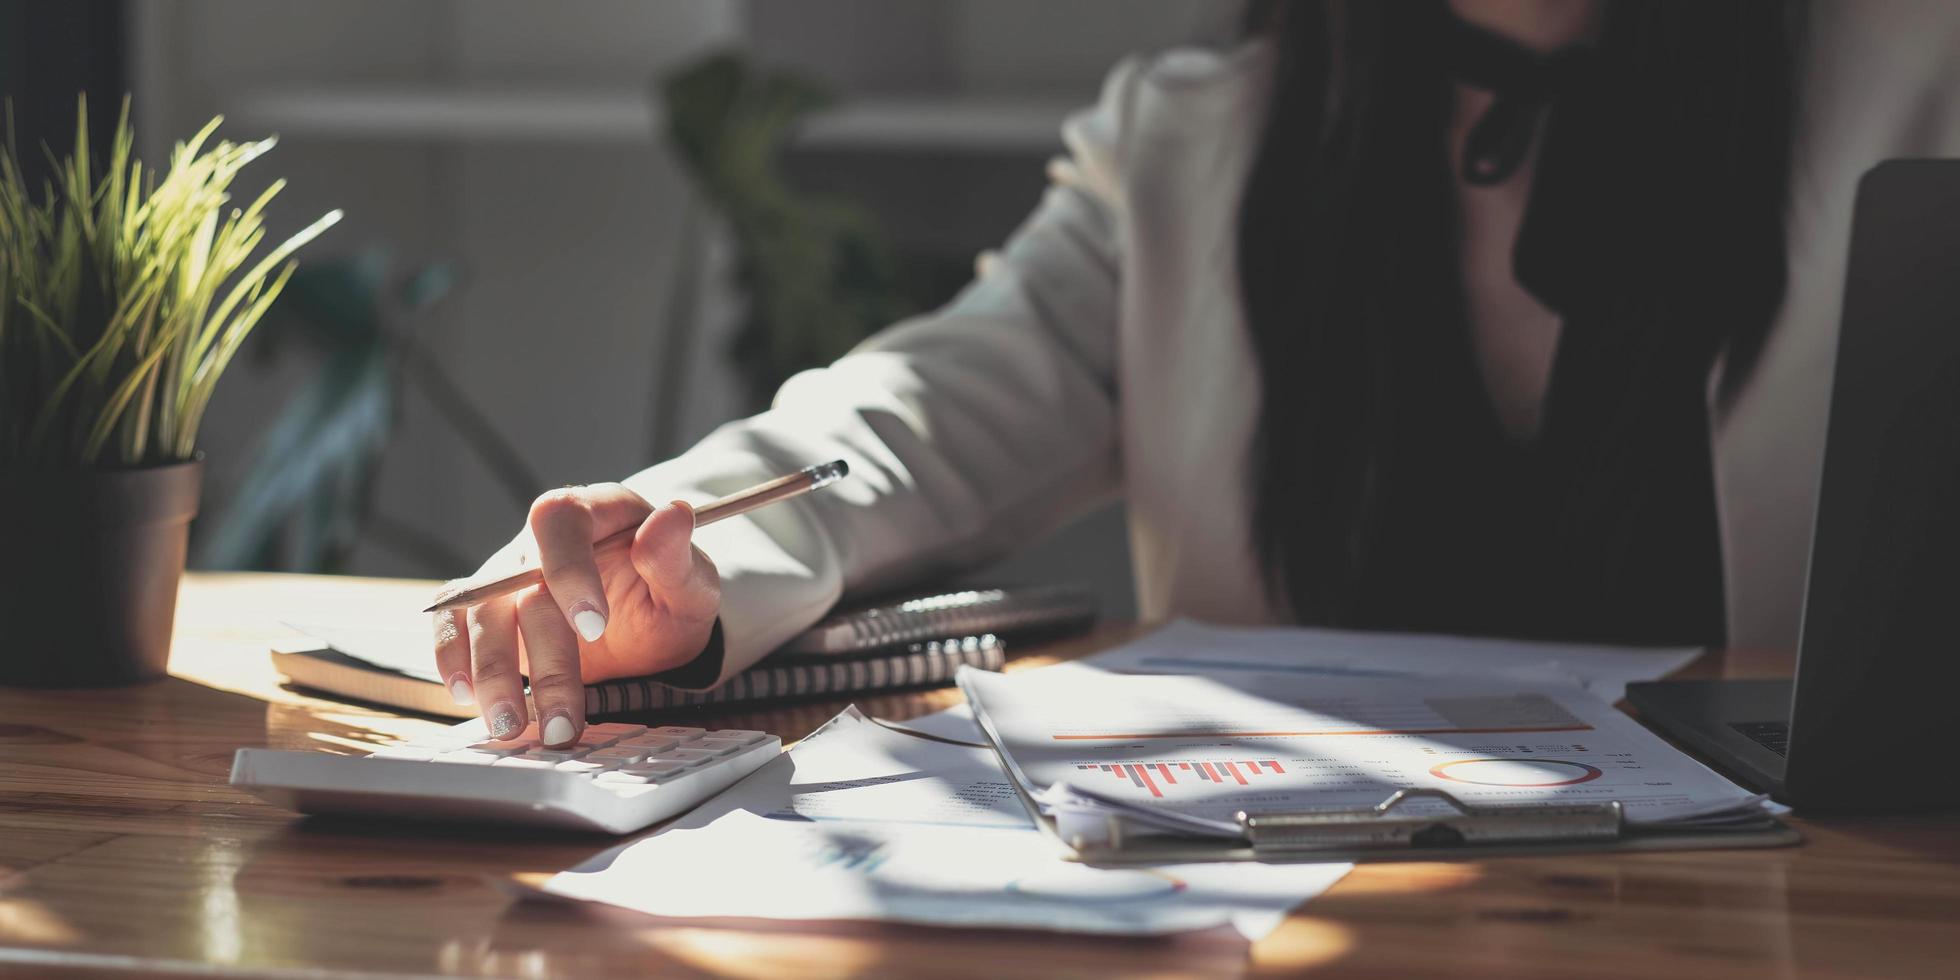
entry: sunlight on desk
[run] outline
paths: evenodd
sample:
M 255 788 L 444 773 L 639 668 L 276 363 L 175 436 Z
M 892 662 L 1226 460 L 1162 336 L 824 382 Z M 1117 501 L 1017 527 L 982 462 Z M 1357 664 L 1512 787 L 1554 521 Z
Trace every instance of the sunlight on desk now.
M 516 900 L 508 884 L 568 870 L 611 842 L 602 838 L 295 818 L 227 786 L 231 751 L 245 745 L 303 748 L 371 746 L 443 725 L 319 699 L 280 686 L 266 652 L 285 610 L 423 598 L 430 584 L 279 576 L 193 575 L 186 581 L 171 679 L 129 689 L 0 692 L 0 971 L 44 975 L 59 961 L 83 968 L 266 972 L 296 966 L 364 974 L 606 975 L 697 972 L 741 977 L 926 972 L 967 976 L 1274 973 L 1324 970 L 1374 975 L 1573 976 L 1609 963 L 1619 972 L 1649 976 L 1867 972 L 1871 949 L 1885 948 L 1891 973 L 1947 971 L 1960 904 L 1960 838 L 1952 815 L 1805 819 L 1806 845 L 1782 850 L 1552 856 L 1364 865 L 1253 946 L 1205 935 L 1149 940 L 866 924 L 656 919 L 621 910 Z M 764 729 L 794 739 L 839 712 L 842 702 L 814 702 L 711 716 L 707 724 Z M 864 699 L 872 712 L 899 721 L 958 702 L 957 691 L 931 690 Z M 1124 626 L 1012 661 L 1010 668 L 1080 655 L 1136 632 Z
M 36 945 L 59 946 L 77 944 L 83 938 L 77 929 L 41 903 L 20 899 L 0 899 L 0 936 Z M 0 884 L 6 880 L 0 877 Z
M 788 940 L 771 936 L 776 950 L 767 962 L 747 961 L 754 948 L 754 937 L 742 931 L 679 928 L 644 931 L 642 935 L 650 946 L 657 947 L 676 961 L 701 970 L 749 980 L 771 980 L 784 975 L 792 963 L 807 964 L 813 975 L 854 976 L 870 971 L 881 958 L 876 946 L 850 940 L 807 935 Z
M 1262 970 L 1273 969 L 1295 971 L 1324 966 L 1337 962 L 1351 951 L 1358 940 L 1352 927 L 1326 919 L 1297 915 L 1285 922 L 1272 934 L 1253 947 L 1252 962 Z
M 1396 895 L 1470 888 L 1484 876 L 1482 866 L 1469 863 L 1409 862 L 1392 862 L 1370 866 L 1368 875 L 1352 875 L 1338 887 L 1345 896 Z
M 224 964 L 238 963 L 243 951 L 243 929 L 236 877 L 243 862 L 243 850 L 236 841 L 220 839 L 211 842 L 204 854 L 207 861 L 205 880 L 202 884 L 200 905 L 202 950 L 201 958 L 208 962 Z

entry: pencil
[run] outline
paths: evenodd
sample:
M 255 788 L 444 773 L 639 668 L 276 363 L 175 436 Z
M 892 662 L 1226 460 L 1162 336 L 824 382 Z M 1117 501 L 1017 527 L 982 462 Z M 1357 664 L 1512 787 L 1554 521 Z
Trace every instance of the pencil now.
M 816 465 L 767 481 L 718 499 L 694 510 L 694 525 L 698 528 L 824 487 L 849 474 L 848 464 L 843 459 Z M 450 583 L 437 594 L 434 603 L 423 612 L 432 612 L 477 604 L 487 599 L 509 594 L 544 582 L 541 569 L 533 567 L 513 574 L 492 579 L 465 579 Z M 594 542 L 595 551 L 624 548 L 629 545 L 638 529 L 636 524 Z

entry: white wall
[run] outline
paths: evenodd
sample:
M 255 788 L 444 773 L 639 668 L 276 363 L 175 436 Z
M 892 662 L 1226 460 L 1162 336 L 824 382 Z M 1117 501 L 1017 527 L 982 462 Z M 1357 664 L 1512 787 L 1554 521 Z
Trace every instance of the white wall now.
M 1091 100 L 1104 70 L 1120 53 L 1214 32 L 1228 5 L 1181 0 L 958 0 L 758 0 L 747 4 L 694 0 L 152 0 L 130 5 L 138 134 L 151 157 L 219 111 L 232 114 L 234 138 L 282 131 L 282 146 L 254 168 L 291 182 L 273 218 L 276 231 L 337 206 L 348 218 L 312 249 L 318 255 L 385 241 L 405 260 L 456 259 L 467 271 L 466 287 L 428 326 L 425 336 L 547 483 L 587 482 L 620 476 L 650 462 L 662 317 L 681 250 L 703 248 L 699 237 L 683 242 L 676 218 L 689 199 L 681 174 L 655 140 L 650 106 L 644 132 L 632 123 L 656 76 L 711 48 L 741 43 L 766 60 L 819 71 L 846 92 L 956 98 L 1010 97 L 1059 104 Z M 487 553 L 517 529 L 522 510 L 495 488 L 423 402 L 412 395 L 381 474 L 379 508 L 393 518 L 419 525 L 472 556 Z M 848 146 L 829 149 L 811 172 L 878 174 L 867 194 L 887 193 L 886 213 L 917 213 L 906 200 L 960 200 L 933 182 L 995 188 L 985 207 L 950 208 L 897 233 L 903 243 L 976 250 L 995 244 L 1039 193 L 1041 153 L 947 151 L 936 168 L 879 154 L 855 163 Z M 239 475 L 255 437 L 311 363 L 294 351 L 270 363 L 244 365 L 225 380 L 203 437 L 211 482 L 207 510 L 222 501 Z M 1022 567 L 1096 578 L 1119 609 L 1127 609 L 1126 562 L 1118 520 L 1107 514 Z M 407 94 L 447 98 L 463 92 L 509 126 L 396 131 L 361 121 L 410 103 Z M 695 437 L 734 411 L 734 400 L 695 395 L 728 390 L 713 336 L 701 349 L 683 432 Z M 431 574 L 388 550 L 364 544 L 352 570 L 372 574 Z M 726 333 L 736 300 L 711 294 L 707 330 Z M 565 110 L 506 114 L 499 107 L 521 98 L 555 99 Z M 295 97 L 332 101 L 339 122 L 323 123 Z M 466 106 L 439 114 L 444 124 L 463 118 Z M 562 133 L 537 125 L 565 116 Z

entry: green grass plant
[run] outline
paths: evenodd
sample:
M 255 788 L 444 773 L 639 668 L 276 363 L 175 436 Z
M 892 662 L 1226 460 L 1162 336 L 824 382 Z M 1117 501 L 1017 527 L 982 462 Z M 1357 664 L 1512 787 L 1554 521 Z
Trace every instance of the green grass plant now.
M 213 139 L 222 116 L 174 148 L 161 173 L 136 159 L 126 99 L 106 157 L 99 167 L 91 156 L 85 98 L 78 104 L 75 144 L 65 160 L 46 150 L 54 175 L 35 189 L 23 175 L 10 130 L 0 162 L 0 470 L 146 466 L 190 459 L 217 381 L 293 272 L 292 254 L 341 218 L 331 211 L 267 250 L 263 211 L 285 184 L 276 180 L 244 208 L 233 206 L 230 188 L 241 169 L 274 147 L 274 138 L 240 143 Z

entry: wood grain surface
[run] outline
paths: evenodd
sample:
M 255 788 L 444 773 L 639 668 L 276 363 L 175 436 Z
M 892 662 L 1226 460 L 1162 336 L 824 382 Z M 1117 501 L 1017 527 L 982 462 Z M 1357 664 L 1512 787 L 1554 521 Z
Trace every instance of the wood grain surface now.
M 1800 848 L 1365 865 L 1257 945 L 1218 932 L 1148 941 L 844 923 L 658 919 L 607 908 L 519 900 L 510 882 L 564 869 L 611 842 L 606 839 L 299 818 L 227 787 L 231 752 L 240 745 L 345 750 L 384 744 L 443 724 L 309 697 L 282 687 L 265 654 L 283 618 L 311 619 L 368 605 L 422 606 L 435 583 L 256 575 L 191 575 L 183 591 L 170 679 L 142 686 L 96 691 L 0 690 L 0 976 L 105 976 L 157 972 L 242 976 L 958 976 L 1259 975 L 1686 978 L 1708 976 L 1954 976 L 1960 951 L 1960 815 L 1796 820 L 1808 839 Z M 686 714 L 711 725 L 761 728 L 798 738 L 844 705 L 830 700 L 761 711 Z M 899 720 L 957 703 L 957 691 L 944 689 L 861 699 L 868 712 Z M 1124 626 L 1015 658 L 1011 670 L 1075 656 L 1135 632 Z M 1700 664 L 1699 674 L 1770 675 L 1789 669 L 1779 657 L 1739 657 Z

